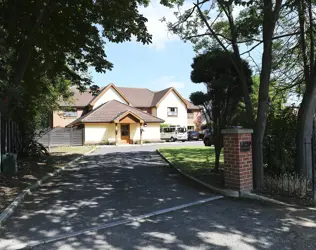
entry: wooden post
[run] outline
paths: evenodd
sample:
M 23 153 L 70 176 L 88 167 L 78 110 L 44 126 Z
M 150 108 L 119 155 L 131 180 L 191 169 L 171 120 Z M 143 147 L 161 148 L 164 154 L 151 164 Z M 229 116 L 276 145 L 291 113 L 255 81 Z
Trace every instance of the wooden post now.
M 51 131 L 52 131 L 51 129 L 48 133 L 48 151 L 51 152 L 50 147 L 51 149 Z
M 142 139 L 143 135 L 143 133 L 142 129 L 143 131 L 142 124 L 141 122 L 140 124 L 140 144 L 144 143 L 143 142 L 143 137 Z
M 71 126 L 70 131 L 70 146 L 74 145 L 73 144 L 73 129 Z
M 119 144 L 118 143 L 118 126 L 116 122 L 115 124 L 115 145 Z

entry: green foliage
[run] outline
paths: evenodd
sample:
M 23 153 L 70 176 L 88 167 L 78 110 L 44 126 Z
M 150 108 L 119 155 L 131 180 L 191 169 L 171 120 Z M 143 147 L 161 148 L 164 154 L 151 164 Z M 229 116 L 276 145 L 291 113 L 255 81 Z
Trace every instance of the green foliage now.
M 223 145 L 221 130 L 232 125 L 238 109 L 238 105 L 241 101 L 243 96 L 239 74 L 234 66 L 232 58 L 235 58 L 233 53 L 223 51 L 219 49 L 213 49 L 205 53 L 198 55 L 193 60 L 191 76 L 191 80 L 196 83 L 204 83 L 207 88 L 207 93 L 197 92 L 191 94 L 190 99 L 195 105 L 202 105 L 204 114 L 207 119 L 207 124 L 210 124 L 215 147 L 216 157 L 216 169 L 218 169 L 220 153 Z M 252 72 L 247 62 L 242 60 L 242 63 L 247 81 L 249 90 L 251 93 L 251 87 L 253 83 L 251 78 Z
M 27 72 L 30 73 L 35 65 L 39 66 L 45 70 L 45 74 L 48 78 L 52 78 L 57 74 L 62 74 L 74 84 L 78 85 L 83 90 L 86 86 L 91 84 L 91 78 L 87 75 L 88 67 L 92 67 L 98 72 L 103 72 L 112 69 L 113 65 L 107 60 L 104 48 L 105 41 L 118 43 L 131 40 L 132 36 L 136 36 L 136 40 L 145 44 L 151 42 L 151 36 L 147 31 L 145 24 L 147 19 L 138 12 L 138 5 L 148 5 L 148 0 L 98 1 L 83 0 L 73 1 L 68 0 L 60 2 L 56 1 L 46 1 L 40 2 L 28 0 L 18 2 L 17 1 L 1 1 L 0 10 L 4 15 L 0 22 L 0 27 L 6 35 L 1 41 L 9 51 L 12 51 L 13 57 L 10 64 L 13 68 L 10 73 L 11 79 L 13 79 L 20 65 L 24 53 L 30 56 L 27 65 Z
M 270 108 L 276 110 L 280 110 L 285 108 L 283 104 L 287 102 L 288 91 L 279 91 L 279 82 L 277 81 L 273 81 L 270 83 L 269 94 Z M 260 77 L 258 75 L 253 77 L 253 80 L 252 91 L 250 95 L 251 100 L 253 104 L 253 112 L 256 118 L 258 106 L 259 94 Z M 234 119 L 234 125 L 239 125 L 246 128 L 247 124 L 245 110 L 245 105 L 242 101 L 238 104 L 238 108 L 236 111 Z
M 293 107 L 282 108 L 278 106 L 272 106 L 269 111 L 265 138 L 263 144 L 264 161 L 266 168 L 266 172 L 271 174 L 292 173 L 295 171 L 295 163 L 296 147 L 295 138 L 296 132 L 298 128 L 297 123 L 297 110 Z
M 111 142 L 108 140 L 103 140 L 102 142 L 101 140 L 101 145 L 115 145 L 115 142 Z
M 201 106 L 200 105 L 204 106 L 206 104 L 210 101 L 210 96 L 209 98 L 208 94 L 202 92 L 202 91 L 199 91 L 191 93 L 190 98 L 191 102 L 195 105 Z
M 8 115 L 19 124 L 20 132 L 28 142 L 39 127 L 47 126 L 48 114 L 52 111 L 58 109 L 58 101 L 62 98 L 70 98 L 69 85 L 75 85 L 82 91 L 89 88 L 92 93 L 98 92 L 98 87 L 93 85 L 88 70 L 90 66 L 98 72 L 102 73 L 112 69 L 113 65 L 107 58 L 104 45 L 108 42 L 118 43 L 129 41 L 134 37 L 141 43 L 146 44 L 151 42 L 152 37 L 147 31 L 146 24 L 147 20 L 138 10 L 140 5 L 148 5 L 149 0 L 140 0 L 104 1 L 78 0 L 52 1 L 48 0 L 38 1 L 29 0 L 17 1 L 5 0 L 0 2 L 0 10 L 2 14 L 0 21 L 0 99 L 9 99 L 9 106 Z
M 232 23 L 237 39 L 240 44 L 245 43 L 249 45 L 261 39 L 260 35 L 261 35 L 263 20 L 263 1 L 256 0 L 246 1 L 221 1 L 200 1 L 197 5 L 192 4 L 192 7 L 175 13 L 177 20 L 176 22 L 168 22 L 168 27 L 171 32 L 177 35 L 185 42 L 190 41 L 193 45 L 195 51 L 199 52 L 219 47 L 224 48 L 218 42 L 214 35 L 210 33 L 210 31 L 198 10 L 199 7 L 208 24 L 226 48 L 231 49 L 233 35 L 228 18 L 227 19 L 228 10 L 234 11 L 236 9 L 242 9 L 237 16 L 238 12 L 234 12 L 234 19 Z M 183 6 L 184 1 L 171 1 L 170 2 Z
M 209 171 L 209 170 L 214 168 L 215 164 L 215 151 L 213 147 L 208 147 L 200 146 L 190 147 L 187 146 L 183 147 L 177 147 L 175 148 L 171 147 L 158 149 L 167 159 L 178 167 L 182 170 L 188 173 L 192 173 L 197 172 L 201 174 Z M 224 162 L 223 155 L 220 156 L 220 162 L 222 163 Z
M 165 128 L 170 126 L 170 124 L 160 124 L 160 128 L 163 129 L 161 128 Z
M 196 83 L 205 83 L 207 87 L 208 91 L 207 93 L 199 92 L 192 93 L 190 97 L 191 101 L 196 105 L 202 105 L 205 111 L 212 114 L 209 117 L 220 122 L 220 128 L 231 125 L 231 123 L 235 118 L 235 111 L 237 110 L 238 106 L 242 99 L 241 85 L 238 72 L 236 70 L 231 59 L 234 58 L 234 54 L 230 52 L 225 52 L 219 49 L 214 49 L 206 53 L 202 54 L 195 57 L 192 65 L 191 80 Z M 247 76 L 249 92 L 251 92 L 253 82 L 251 77 L 252 72 L 247 62 L 243 61 L 245 75 Z

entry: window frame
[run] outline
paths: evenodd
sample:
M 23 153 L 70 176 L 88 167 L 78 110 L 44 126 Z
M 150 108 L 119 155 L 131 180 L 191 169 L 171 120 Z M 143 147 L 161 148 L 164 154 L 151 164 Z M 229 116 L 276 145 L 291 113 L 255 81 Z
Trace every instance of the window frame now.
M 195 126 L 191 125 L 187 126 L 187 131 L 195 131 Z M 192 129 L 189 129 L 190 126 Z
M 66 118 L 74 118 L 78 117 L 78 111 L 76 110 L 66 110 L 68 111 L 64 111 L 63 117 Z
M 167 116 L 170 117 L 178 117 L 178 107 L 167 107 Z M 171 111 L 171 109 L 173 109 L 176 111 Z

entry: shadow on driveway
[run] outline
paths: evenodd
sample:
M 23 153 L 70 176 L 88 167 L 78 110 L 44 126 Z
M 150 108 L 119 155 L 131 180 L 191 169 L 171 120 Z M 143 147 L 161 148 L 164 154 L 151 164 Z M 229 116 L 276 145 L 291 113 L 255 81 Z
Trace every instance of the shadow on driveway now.
M 51 180 L 32 195 L 27 198 L 20 209 L 1 231 L 0 249 L 7 249 L 11 246 L 21 243 L 27 243 L 33 240 L 42 240 L 87 228 L 100 225 L 114 220 L 143 214 L 161 209 L 168 208 L 212 196 L 208 191 L 186 179 L 176 175 L 154 151 L 136 151 L 134 152 L 114 152 L 106 154 L 96 154 L 85 157 L 79 163 L 77 167 L 67 170 L 60 176 Z M 134 250 L 145 249 L 239 249 L 316 249 L 316 211 L 304 208 L 288 208 L 248 201 L 229 199 L 222 199 L 205 204 L 180 210 L 155 217 L 140 222 L 136 222 L 78 236 L 36 247 L 35 249 L 81 250 L 86 249 L 130 249 Z
M 194 201 L 212 196 L 207 190 L 177 175 L 169 175 L 174 171 L 168 167 L 156 152 L 138 151 L 140 152 L 120 152 L 90 155 L 83 158 L 76 167 L 67 169 L 59 176 L 54 178 L 44 185 L 31 196 L 27 197 L 17 213 L 9 220 L 4 228 L 0 230 L 0 248 L 5 249 L 10 245 L 20 243 L 26 243 L 33 240 L 40 240 L 91 227 L 101 225 L 110 221 L 138 215 Z

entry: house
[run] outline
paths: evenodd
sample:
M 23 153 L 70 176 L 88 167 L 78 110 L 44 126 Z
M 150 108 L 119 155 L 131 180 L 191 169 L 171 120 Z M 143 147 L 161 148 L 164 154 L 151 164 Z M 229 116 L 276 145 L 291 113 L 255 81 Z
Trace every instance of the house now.
M 176 89 L 171 87 L 160 91 L 155 92 L 145 88 L 136 88 L 118 87 L 112 83 L 101 89 L 97 96 L 94 96 L 87 91 L 80 93 L 74 86 L 72 90 L 74 95 L 71 101 L 59 103 L 62 110 L 52 113 L 51 127 L 80 127 L 84 128 L 84 144 L 109 142 L 112 143 L 134 143 L 137 141 L 141 142 L 145 140 L 152 141 L 160 141 L 160 125 L 162 124 L 186 126 L 190 130 L 195 129 L 194 120 L 200 112 L 200 108 L 194 105 L 182 97 Z

